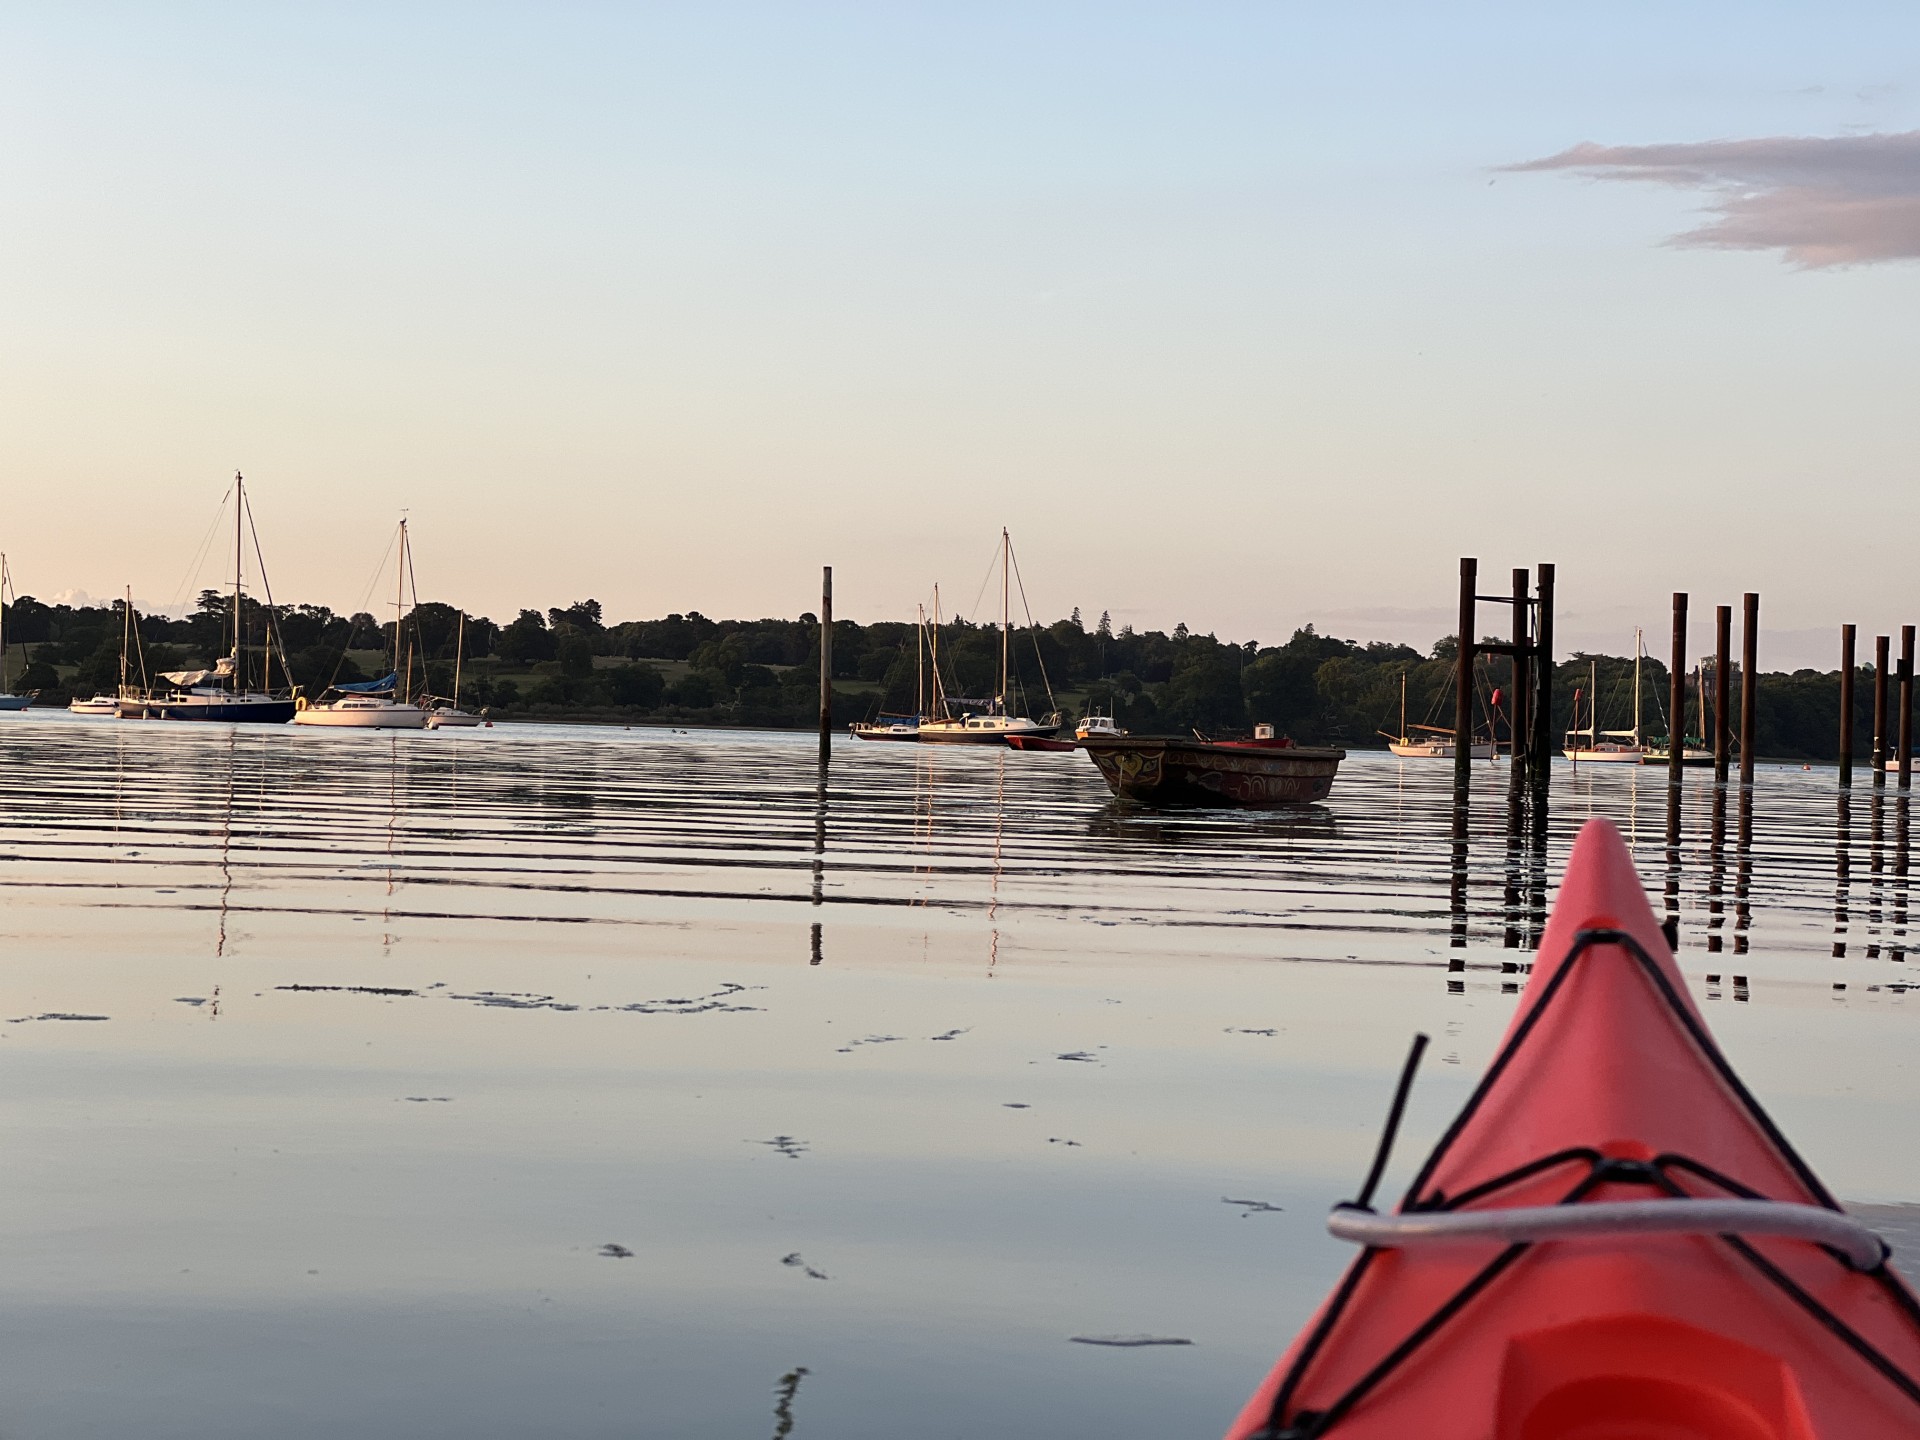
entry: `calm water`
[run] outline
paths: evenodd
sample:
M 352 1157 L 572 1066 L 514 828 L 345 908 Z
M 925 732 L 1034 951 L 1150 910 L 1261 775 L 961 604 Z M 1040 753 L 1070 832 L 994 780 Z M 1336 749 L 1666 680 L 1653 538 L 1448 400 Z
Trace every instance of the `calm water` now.
M 1840 1195 L 1875 1203 L 1920 1201 L 1910 1113 L 1920 998 L 1908 994 L 1905 808 L 1862 785 L 1843 809 L 1832 772 L 1763 767 L 1744 846 L 1737 805 L 1715 822 L 1710 777 L 1690 773 L 1677 845 L 1668 847 L 1663 772 L 1560 773 L 1545 869 L 1507 841 L 1504 772 L 1482 768 L 1461 892 L 1449 842 L 1449 765 L 1354 755 L 1326 805 L 1297 815 L 1157 815 L 1116 806 L 1083 756 L 843 745 L 823 790 L 808 736 L 537 727 L 395 736 L 144 724 L 0 716 L 0 880 L 6 902 L 0 1008 L 7 1174 L 0 1191 L 0 1435 L 19 1436 L 757 1437 L 790 1420 L 798 1440 L 1096 1434 L 1114 1439 L 1218 1434 L 1346 1259 L 1322 1218 L 1358 1181 L 1411 1032 L 1436 1036 L 1398 1159 L 1403 1180 L 1484 1063 L 1511 1008 L 1529 933 L 1578 820 L 1607 813 L 1628 829 L 1659 908 L 1671 883 L 1687 972 L 1734 1061 Z M 1114 1335 L 1191 1341 L 1138 1349 L 1074 1343 Z

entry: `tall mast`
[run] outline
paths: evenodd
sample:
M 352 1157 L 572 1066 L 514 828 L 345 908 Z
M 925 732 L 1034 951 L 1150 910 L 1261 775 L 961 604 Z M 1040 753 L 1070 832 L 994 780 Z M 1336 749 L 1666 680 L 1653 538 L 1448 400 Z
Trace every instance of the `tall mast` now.
M 123 693 L 127 685 L 128 663 L 128 656 L 131 634 L 131 589 L 126 586 L 123 615 L 123 634 L 119 672 L 119 683 Z
M 1008 672 L 1010 629 L 1010 559 L 1010 536 L 1003 526 L 1003 607 L 1002 650 L 1000 674 L 1000 712 L 1004 717 L 1008 712 Z
M 454 709 L 458 709 L 464 646 L 464 610 L 459 612 L 459 621 L 457 634 L 456 665 L 452 700 Z
M 940 713 L 938 718 L 947 718 L 947 709 L 938 666 L 938 644 L 939 632 L 942 621 L 938 584 L 934 584 L 934 613 L 933 626 L 929 638 L 930 657 L 932 662 L 933 682 L 936 699 L 936 707 Z
M 236 471 L 235 484 L 236 538 L 235 545 L 234 657 L 235 661 L 234 689 L 238 691 L 244 687 L 244 676 L 242 610 L 242 583 L 244 504 L 244 483 L 241 473 Z
M 923 604 L 917 606 L 918 615 L 917 632 L 917 665 L 916 720 L 926 715 L 925 694 L 926 628 L 925 609 Z
M 1407 741 L 1406 712 L 1407 676 L 1404 671 L 1401 678 L 1400 697 L 1400 741 L 1404 745 Z
M 1641 740 L 1641 662 L 1644 651 L 1643 632 L 1636 627 L 1636 651 L 1634 673 L 1634 708 L 1633 743 L 1636 748 L 1640 748 Z
M 405 517 L 399 522 L 400 538 L 396 579 L 396 615 L 393 644 L 393 664 L 395 673 L 398 677 L 401 664 L 401 626 L 408 547 L 407 521 Z M 406 678 L 398 678 L 400 690 L 399 699 L 402 704 L 406 701 Z
M 7 659 L 5 637 L 5 614 L 6 600 L 10 584 L 10 574 L 8 570 L 4 553 L 0 553 L 0 693 L 6 693 L 7 673 Z

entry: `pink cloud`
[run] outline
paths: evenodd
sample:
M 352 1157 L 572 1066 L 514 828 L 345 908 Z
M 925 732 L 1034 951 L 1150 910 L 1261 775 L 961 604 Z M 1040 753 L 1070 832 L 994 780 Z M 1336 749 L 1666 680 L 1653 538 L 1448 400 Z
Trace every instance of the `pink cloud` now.
M 1671 239 L 1672 244 L 1691 247 L 1780 251 L 1791 263 L 1812 268 L 1920 258 L 1920 131 L 1835 137 L 1783 137 L 1636 146 L 1577 145 L 1556 155 L 1503 167 L 1508 172 L 1569 171 L 1597 180 L 1653 183 L 1710 193 L 1711 220 Z

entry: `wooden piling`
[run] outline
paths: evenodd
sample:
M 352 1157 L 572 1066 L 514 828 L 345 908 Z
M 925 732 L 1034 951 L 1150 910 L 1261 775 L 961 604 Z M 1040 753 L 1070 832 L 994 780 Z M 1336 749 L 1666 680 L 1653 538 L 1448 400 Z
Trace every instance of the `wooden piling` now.
M 1533 671 L 1536 683 L 1533 704 L 1534 740 L 1531 756 L 1535 789 L 1535 821 L 1540 837 L 1544 841 L 1545 799 L 1550 779 L 1552 756 L 1554 752 L 1553 715 L 1554 654 L 1553 649 L 1555 565 L 1543 562 L 1536 567 L 1536 611 L 1534 629 Z
M 1676 788 L 1682 784 L 1684 748 L 1687 647 L 1688 596 L 1685 592 L 1674 592 L 1672 598 L 1672 626 L 1670 667 L 1669 746 L 1669 785 Z
M 1716 784 L 1724 785 L 1727 779 L 1730 749 L 1730 728 L 1728 720 L 1732 609 L 1729 605 L 1716 606 L 1716 648 L 1714 694 L 1714 769 Z
M 1743 596 L 1741 700 L 1740 778 L 1743 788 L 1752 784 L 1755 759 L 1755 713 L 1757 670 L 1757 643 L 1759 594 L 1750 592 Z
M 1525 568 L 1516 568 L 1511 571 L 1513 623 L 1511 632 L 1514 646 L 1508 711 L 1510 786 L 1521 785 L 1531 748 L 1529 707 L 1530 687 L 1530 572 Z
M 1460 578 L 1454 736 L 1456 802 L 1463 802 L 1470 784 L 1473 731 L 1473 666 L 1476 617 L 1477 558 L 1463 557 L 1460 561 Z
M 1901 656 L 1898 674 L 1899 683 L 1898 754 L 1900 790 L 1911 789 L 1912 763 L 1912 736 L 1915 636 L 1915 626 L 1907 625 L 1901 628 Z
M 832 566 L 824 566 L 823 571 L 823 582 L 820 624 L 820 700 L 819 723 L 819 761 L 824 766 L 829 760 L 832 725 L 833 675 L 832 656 L 833 624 L 832 601 Z
M 1874 787 L 1884 787 L 1888 755 L 1887 738 L 1888 669 L 1889 663 L 1890 636 L 1878 634 L 1875 638 L 1875 648 L 1871 762 Z
M 1855 655 L 1856 636 L 1854 624 L 1844 624 L 1841 628 L 1840 721 L 1839 738 L 1839 784 L 1844 787 L 1851 787 L 1853 763 Z

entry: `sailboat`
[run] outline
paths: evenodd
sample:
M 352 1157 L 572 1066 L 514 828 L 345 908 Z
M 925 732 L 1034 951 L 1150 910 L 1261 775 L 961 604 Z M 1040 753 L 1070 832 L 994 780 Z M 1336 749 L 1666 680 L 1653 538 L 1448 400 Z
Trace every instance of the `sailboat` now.
M 968 702 L 946 696 L 939 682 L 937 667 L 935 677 L 938 715 L 920 723 L 917 737 L 924 742 L 992 744 L 1005 744 L 1011 736 L 1053 737 L 1062 726 L 1057 712 L 1044 722 L 1010 714 L 1010 596 L 1013 561 L 1009 532 L 1003 527 L 1001 556 L 1003 608 L 999 694 L 973 708 Z
M 1453 759 L 1455 754 L 1454 729 L 1418 723 L 1410 729 L 1406 718 L 1407 675 L 1403 672 L 1401 676 L 1400 697 L 1400 727 L 1397 736 L 1379 732 L 1388 739 L 1390 752 L 1401 758 Z M 1495 743 L 1491 738 L 1484 743 L 1476 740 L 1471 742 L 1470 759 L 1495 759 Z M 1411 730 L 1425 732 L 1420 736 L 1412 735 Z
M 464 652 L 464 611 L 459 611 L 453 693 L 450 700 L 429 700 L 427 708 L 427 729 L 476 727 L 491 723 L 484 712 L 476 714 L 461 710 L 459 700 Z
M 1587 725 L 1585 729 L 1571 728 L 1566 733 L 1563 753 L 1576 763 L 1639 763 L 1645 751 L 1641 736 L 1642 661 L 1645 653 L 1642 632 L 1636 628 L 1633 700 L 1633 726 L 1631 730 L 1597 730 L 1597 663 L 1590 661 L 1590 677 L 1587 695 Z M 1576 691 L 1574 720 L 1577 728 L 1579 696 Z
M 118 717 L 129 703 L 129 652 L 137 642 L 131 598 L 131 591 L 129 586 L 123 604 L 123 632 L 120 656 L 118 689 L 113 693 L 98 692 L 87 699 L 77 696 L 70 701 L 68 708 L 72 713 Z M 133 700 L 131 708 L 135 716 L 144 715 L 144 700 Z
M 26 710 L 37 696 L 37 690 L 16 695 L 6 690 L 9 680 L 5 634 L 5 610 L 9 599 L 14 597 L 11 578 L 4 554 L 0 554 L 0 712 L 16 712 Z
M 1704 666 L 1696 666 L 1694 681 L 1699 706 L 1702 736 L 1686 734 L 1684 709 L 1681 717 L 1670 729 L 1676 728 L 1681 731 L 1681 764 L 1686 767 L 1702 767 L 1714 765 L 1714 751 L 1703 737 L 1708 728 Z M 1642 758 L 1643 764 L 1665 766 L 1670 765 L 1672 739 L 1671 735 L 1650 739 Z
M 872 722 L 856 722 L 849 727 L 856 739 L 912 742 L 920 740 L 920 728 L 926 717 L 926 677 L 927 633 L 925 607 L 919 606 L 917 622 L 917 683 L 915 712 L 911 715 L 900 715 L 880 712 Z
M 354 728 L 421 729 L 427 725 L 428 710 L 408 702 L 410 672 L 412 667 L 410 651 L 403 651 L 404 612 L 411 561 L 408 522 L 403 518 L 399 523 L 395 613 L 393 637 L 393 670 L 386 676 L 372 681 L 331 684 L 326 692 L 339 698 L 309 704 L 304 698 L 291 718 L 296 725 Z
M 261 582 L 267 631 L 261 651 L 261 686 L 252 689 L 244 605 L 244 539 L 252 523 L 242 476 L 236 472 L 234 494 L 235 522 L 235 568 L 233 602 L 233 648 L 231 654 L 217 658 L 213 668 L 163 673 L 160 678 L 168 684 L 145 695 L 142 707 L 150 718 L 183 721 L 217 721 L 247 723 L 283 723 L 292 717 L 297 702 L 291 685 L 271 686 L 275 641 L 271 595 L 262 567 Z M 280 655 L 283 672 L 287 668 L 284 654 Z M 256 560 L 260 547 L 255 533 Z

